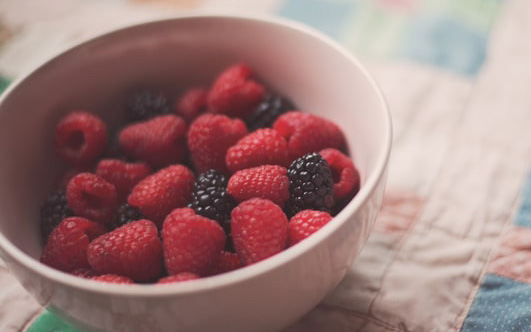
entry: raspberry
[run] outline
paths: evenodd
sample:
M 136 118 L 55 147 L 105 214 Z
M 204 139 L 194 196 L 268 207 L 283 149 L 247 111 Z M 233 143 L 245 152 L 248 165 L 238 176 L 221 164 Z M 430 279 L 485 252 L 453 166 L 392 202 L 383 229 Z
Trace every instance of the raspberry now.
M 198 118 L 192 123 L 188 132 L 188 146 L 197 172 L 202 173 L 210 169 L 215 169 L 223 173 L 228 173 L 225 162 L 225 156 L 228 148 L 235 144 L 241 138 L 247 134 L 247 129 L 243 121 L 236 119 L 231 119 L 224 115 L 204 114 Z
M 111 220 L 112 215 L 116 206 L 117 199 L 115 187 L 99 176 L 91 173 L 80 173 L 72 178 L 68 183 L 66 192 L 67 200 L 69 205 L 76 215 L 88 218 L 88 219 L 101 222 L 108 224 Z
M 221 251 L 221 252 L 217 259 L 213 265 L 208 272 L 207 275 L 210 276 L 216 275 L 238 269 L 242 266 L 239 258 L 237 254 L 232 252 L 225 251 Z
M 40 221 L 41 232 L 42 238 L 44 243 L 52 231 L 61 221 L 67 217 L 73 216 L 73 212 L 69 206 L 67 202 L 66 195 L 64 191 L 60 190 L 49 195 L 46 199 L 41 206 L 40 211 Z
M 292 111 L 284 114 L 279 117 L 273 125 L 273 129 L 277 130 L 288 142 L 289 153 L 292 159 L 300 157 L 307 153 L 315 152 L 327 148 L 332 148 L 341 149 L 345 144 L 345 140 L 342 131 L 338 126 L 331 122 L 318 116 L 312 114 Z
M 134 281 L 127 277 L 114 274 L 101 274 L 103 275 L 94 276 L 89 279 L 93 280 L 103 282 L 119 284 L 134 284 Z
M 180 273 L 162 278 L 157 281 L 157 284 L 162 284 L 178 282 L 193 280 L 201 278 L 197 274 L 189 272 L 182 272 Z
M 239 204 L 232 212 L 231 227 L 232 225 L 232 233 L 235 249 L 243 265 L 247 265 L 252 264 L 274 255 L 286 248 L 288 233 L 288 219 L 280 207 L 269 200 L 258 198 L 254 198 Z
M 87 257 L 87 249 L 89 242 L 106 231 L 104 227 L 98 223 L 93 222 L 87 219 L 79 217 L 67 217 L 51 232 L 40 258 L 41 262 L 47 265 L 65 272 L 69 272 L 81 268 L 89 268 Z
M 135 281 L 140 282 L 152 280 L 156 278 L 161 274 L 163 269 L 162 260 L 162 245 L 158 236 L 158 230 L 154 223 L 145 219 L 141 219 L 122 226 L 110 232 L 100 236 L 91 242 L 88 247 L 87 252 L 88 261 L 92 269 L 99 274 L 117 274 L 130 278 Z
M 180 165 L 171 165 L 141 180 L 133 189 L 128 198 L 129 205 L 138 208 L 143 215 L 155 222 L 160 228 L 166 215 L 176 208 L 185 207 L 191 201 L 193 184 L 195 179 L 194 175 L 187 167 Z
M 96 276 L 96 274 L 91 269 L 85 268 L 79 268 L 70 272 L 72 275 L 87 279 L 91 279 L 91 278 Z
M 289 181 L 286 168 L 275 165 L 264 165 L 256 167 L 245 169 L 237 172 L 230 178 L 227 190 L 230 195 L 240 202 L 256 197 L 270 200 L 279 206 L 283 207 L 285 203 L 290 197 L 289 188 Z
M 217 221 L 223 228 L 227 234 L 230 232 L 230 223 L 229 225 L 231 211 L 236 205 L 236 201 L 231 197 L 227 191 L 227 178 L 222 174 L 215 170 L 210 170 L 199 175 L 194 185 L 190 207 L 194 209 L 197 214 Z
M 219 224 L 215 221 L 198 215 L 192 214 L 193 210 L 189 208 L 175 209 L 167 216 L 163 224 L 162 234 L 162 238 L 164 250 L 164 258 L 167 271 L 171 275 L 177 274 L 183 272 L 191 272 L 200 275 L 204 275 L 214 263 L 223 248 L 225 240 L 225 233 Z
M 286 99 L 279 95 L 273 93 L 269 93 L 247 118 L 245 121 L 250 131 L 254 131 L 259 128 L 271 127 L 276 119 L 282 114 L 290 110 L 294 110 L 294 107 L 289 100 Z
M 151 169 L 148 164 L 141 162 L 131 163 L 127 163 L 121 160 L 115 159 L 103 159 L 98 164 L 96 168 L 96 174 L 115 186 L 117 193 L 118 201 L 122 202 L 126 200 L 129 193 L 136 184 L 151 173 Z
M 204 113 L 206 109 L 207 90 L 199 87 L 194 87 L 186 90 L 180 98 L 176 106 L 176 113 L 181 116 L 189 123 L 191 122 L 202 113 Z
M 332 148 L 328 148 L 320 151 L 319 153 L 327 162 L 331 169 L 334 181 L 334 194 L 336 201 L 353 197 L 359 189 L 360 183 L 360 176 L 352 160 L 338 150 Z
M 267 164 L 274 165 L 288 166 L 290 161 L 287 143 L 285 139 L 277 132 L 272 129 L 267 128 L 260 129 L 247 135 L 241 139 L 234 145 L 228 149 L 225 160 L 228 168 L 232 173 L 244 169 Z
M 299 212 L 292 217 L 289 222 L 289 234 L 288 238 L 289 246 L 291 246 L 301 241 L 317 231 L 318 230 L 332 219 L 332 217 L 329 213 L 322 211 L 308 210 L 304 210 Z
M 121 130 L 119 137 L 120 147 L 127 156 L 144 161 L 155 167 L 163 167 L 183 160 L 186 152 L 186 125 L 183 119 L 175 115 L 170 114 L 153 118 L 144 122 L 136 123 L 130 125 Z
M 103 152 L 106 146 L 108 138 L 107 130 L 106 126 L 102 120 L 93 114 L 83 111 L 72 111 L 60 120 L 55 129 L 54 143 L 56 152 L 62 160 L 74 166 L 80 167 L 89 165 L 92 162 Z
M 258 105 L 263 98 L 265 93 L 265 89 L 262 85 L 251 79 L 252 73 L 251 68 L 244 64 L 235 64 L 227 69 L 218 76 L 207 96 L 207 102 L 208 110 L 214 113 L 225 114 L 232 117 L 239 117 L 244 118 Z
M 291 216 L 302 210 L 308 209 L 319 210 L 330 212 L 335 203 L 333 189 L 333 180 L 331 171 L 326 161 L 317 153 L 309 153 L 295 160 L 288 169 L 288 176 L 290 183 L 290 197 L 288 210 Z
M 170 113 L 170 109 L 168 100 L 162 92 L 156 91 L 142 90 L 134 93 L 127 102 L 126 107 L 126 116 L 127 120 L 133 122 L 146 120 L 153 117 Z
M 115 229 L 136 220 L 145 219 L 141 212 L 136 208 L 131 206 L 127 203 L 124 203 L 117 208 L 110 226 L 111 229 Z

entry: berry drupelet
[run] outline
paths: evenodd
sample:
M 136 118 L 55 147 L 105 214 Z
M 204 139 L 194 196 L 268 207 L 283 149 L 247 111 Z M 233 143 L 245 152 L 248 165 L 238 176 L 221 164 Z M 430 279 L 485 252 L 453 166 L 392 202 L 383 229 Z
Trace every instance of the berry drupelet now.
M 113 220 L 110 228 L 115 229 L 136 220 L 144 219 L 145 217 L 137 208 L 133 207 L 126 202 L 118 207 L 113 217 Z
M 190 207 L 194 209 L 197 214 L 217 221 L 223 228 L 228 235 L 230 232 L 230 227 L 229 223 L 231 210 L 236 206 L 236 202 L 233 198 L 227 191 L 227 186 L 228 180 L 226 176 L 215 170 L 211 169 L 199 175 L 194 185 Z
M 41 230 L 42 237 L 44 242 L 45 242 L 51 232 L 64 218 L 69 217 L 74 215 L 73 211 L 72 211 L 67 202 L 66 195 L 64 191 L 60 190 L 49 195 L 43 203 L 40 210 Z
M 309 153 L 295 160 L 288 169 L 288 176 L 290 183 L 290 197 L 287 210 L 288 215 L 293 215 L 303 210 L 308 209 L 330 212 L 335 203 L 333 189 L 334 183 L 331 170 L 327 162 L 319 154 L 315 153 Z
M 141 90 L 134 93 L 127 102 L 126 109 L 126 117 L 128 121 L 133 122 L 146 120 L 153 117 L 170 113 L 170 105 L 166 96 L 161 92 L 146 90 Z
M 246 119 L 246 123 L 250 131 L 253 131 L 259 128 L 271 127 L 276 119 L 282 114 L 286 112 L 294 109 L 293 104 L 288 100 L 279 95 L 273 93 L 269 93 L 257 107 L 253 111 Z

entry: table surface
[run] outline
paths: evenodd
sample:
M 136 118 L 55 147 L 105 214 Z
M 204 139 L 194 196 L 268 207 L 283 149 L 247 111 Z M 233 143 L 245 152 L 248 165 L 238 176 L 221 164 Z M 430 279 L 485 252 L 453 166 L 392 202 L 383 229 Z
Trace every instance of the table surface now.
M 335 38 L 361 59 L 378 80 L 389 102 L 394 122 L 394 141 L 388 184 L 383 206 L 368 243 L 339 286 L 318 306 L 286 331 L 402 331 L 531 331 L 531 144 L 531 2 L 527 0 L 229 0 L 91 0 L 0 0 L 0 88 L 67 44 L 113 26 L 200 9 L 216 9 L 274 14 L 304 22 Z M 23 289 L 0 261 L 0 331 L 73 331 L 38 305 Z

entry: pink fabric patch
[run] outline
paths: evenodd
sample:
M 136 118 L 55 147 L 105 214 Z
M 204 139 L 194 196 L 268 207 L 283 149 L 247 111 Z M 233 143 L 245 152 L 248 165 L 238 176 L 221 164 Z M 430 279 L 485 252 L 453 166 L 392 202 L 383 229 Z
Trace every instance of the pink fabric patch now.
M 531 283 L 531 229 L 519 227 L 513 227 L 502 236 L 501 242 L 491 261 L 488 266 L 488 271 L 495 274 L 522 282 Z
M 376 2 L 382 6 L 382 7 L 394 10 L 400 10 L 409 12 L 414 10 L 417 5 L 416 0 L 379 0 Z
M 374 231 L 389 233 L 402 233 L 408 230 L 415 219 L 423 204 L 423 200 L 411 192 L 399 191 L 397 192 L 390 192 L 386 193 L 383 199 L 381 212 L 380 211 L 374 226 Z

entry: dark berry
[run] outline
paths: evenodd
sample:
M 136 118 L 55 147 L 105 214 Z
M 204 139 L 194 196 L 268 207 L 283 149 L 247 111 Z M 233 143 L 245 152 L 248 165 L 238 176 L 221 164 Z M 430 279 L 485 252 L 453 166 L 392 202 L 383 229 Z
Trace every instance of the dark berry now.
M 250 131 L 253 131 L 259 128 L 271 127 L 276 119 L 282 114 L 286 112 L 294 109 L 293 104 L 288 100 L 279 95 L 273 93 L 269 93 L 263 100 L 253 111 L 246 119 L 246 123 Z
M 69 217 L 74 215 L 73 211 L 72 211 L 67 202 L 66 195 L 64 191 L 60 190 L 53 193 L 49 195 L 43 203 L 40 210 L 41 228 L 41 232 L 44 243 L 51 232 L 64 218 Z
M 133 122 L 146 120 L 153 117 L 170 113 L 170 107 L 168 99 L 163 93 L 146 90 L 142 90 L 133 94 L 128 101 L 126 107 L 126 114 L 127 120 Z
M 233 234 L 229 233 L 227 235 L 225 244 L 224 249 L 226 251 L 233 253 L 235 252 L 234 244 L 233 243 L 232 235 Z
M 137 208 L 130 206 L 127 202 L 118 207 L 113 218 L 113 223 L 112 221 L 111 229 L 115 229 L 136 220 L 145 219 L 141 212 Z
M 217 221 L 223 228 L 228 235 L 230 231 L 230 223 L 229 225 L 231 211 L 236 205 L 236 203 L 232 196 L 227 192 L 227 186 L 228 180 L 226 176 L 215 170 L 211 169 L 199 175 L 194 185 L 190 207 L 194 209 L 197 214 Z
M 118 135 L 113 135 L 110 139 L 110 140 L 107 147 L 101 156 L 101 159 L 122 159 L 126 161 L 132 161 L 133 159 L 126 156 L 122 150 L 121 151 Z
M 290 197 L 288 205 L 288 214 L 293 215 L 300 211 L 307 209 L 318 210 L 330 212 L 335 203 L 333 189 L 334 183 L 331 170 L 327 162 L 319 154 L 315 153 L 309 153 L 295 160 L 291 165 L 288 170 Z

